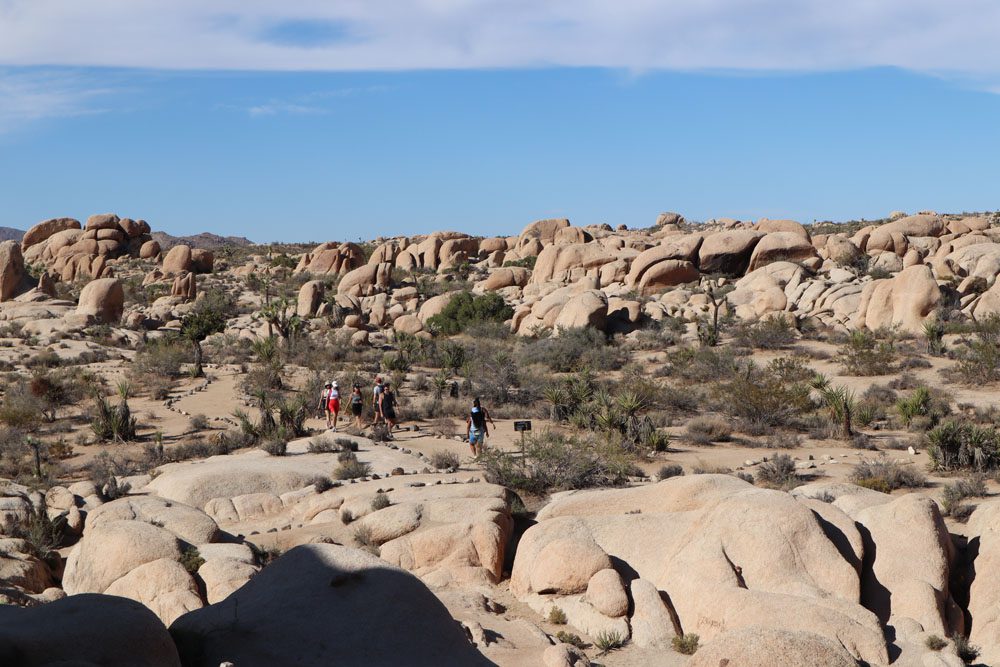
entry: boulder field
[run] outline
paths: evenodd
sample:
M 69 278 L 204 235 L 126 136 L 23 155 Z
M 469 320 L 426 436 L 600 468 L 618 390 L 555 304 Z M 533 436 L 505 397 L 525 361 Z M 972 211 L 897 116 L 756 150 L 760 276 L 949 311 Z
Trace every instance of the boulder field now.
M 0 657 L 33 665 L 72 659 L 78 664 L 220 665 L 328 665 L 332 655 L 348 664 L 447 664 L 589 664 L 585 655 L 541 629 L 540 620 L 561 612 L 572 631 L 589 638 L 618 635 L 641 664 L 657 664 L 655 655 L 674 655 L 675 639 L 698 635 L 700 648 L 687 665 L 767 665 L 778 654 L 789 664 L 856 665 L 961 665 L 952 649 L 930 650 L 927 639 L 968 633 L 990 661 L 1000 654 L 1000 600 L 985 575 L 1000 549 L 994 535 L 996 501 L 980 504 L 967 524 L 979 551 L 973 563 L 961 562 L 934 500 L 913 494 L 892 496 L 844 483 L 813 482 L 787 492 L 758 488 L 730 475 L 700 474 L 632 487 L 556 493 L 515 541 L 509 491 L 471 477 L 417 472 L 420 457 L 359 439 L 359 457 L 374 464 L 372 477 L 319 491 L 295 471 L 326 465 L 329 454 L 309 454 L 306 441 L 269 473 L 256 455 L 234 454 L 165 466 L 153 477 L 133 478 L 134 494 L 104 503 L 91 483 L 50 489 L 47 508 L 53 518 L 77 513 L 80 536 L 59 573 L 6 538 L 0 563 L 8 606 L 0 608 Z M 39 501 L 25 487 L 5 486 L 0 515 L 10 525 Z M 971 580 L 965 610 L 957 604 L 952 582 Z M 73 628 L 50 642 L 39 628 L 57 625 Z M 140 642 L 148 647 L 139 662 L 129 648 Z

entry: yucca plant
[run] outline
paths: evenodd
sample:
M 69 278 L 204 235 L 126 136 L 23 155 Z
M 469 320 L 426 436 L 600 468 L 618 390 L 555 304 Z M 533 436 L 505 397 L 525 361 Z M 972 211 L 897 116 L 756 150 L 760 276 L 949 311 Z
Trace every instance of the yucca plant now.
M 923 330 L 927 345 L 928 353 L 935 356 L 939 356 L 945 353 L 945 348 L 943 338 L 945 331 L 945 325 L 936 319 L 931 319 L 924 323 Z
M 840 425 L 842 437 L 849 438 L 853 435 L 853 419 L 856 408 L 855 394 L 845 387 L 837 387 L 829 386 L 820 391 L 824 401 L 830 411 L 832 421 Z

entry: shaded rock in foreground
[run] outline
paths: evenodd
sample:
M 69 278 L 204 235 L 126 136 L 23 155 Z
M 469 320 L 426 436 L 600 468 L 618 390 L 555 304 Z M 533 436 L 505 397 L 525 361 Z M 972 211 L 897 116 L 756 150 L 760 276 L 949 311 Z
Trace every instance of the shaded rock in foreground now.
M 217 665 L 228 660 L 242 667 L 288 664 L 304 667 L 336 664 L 395 665 L 492 665 L 475 648 L 435 596 L 415 577 L 364 552 L 336 545 L 316 544 L 295 547 L 221 603 L 181 616 L 170 628 L 185 665 Z

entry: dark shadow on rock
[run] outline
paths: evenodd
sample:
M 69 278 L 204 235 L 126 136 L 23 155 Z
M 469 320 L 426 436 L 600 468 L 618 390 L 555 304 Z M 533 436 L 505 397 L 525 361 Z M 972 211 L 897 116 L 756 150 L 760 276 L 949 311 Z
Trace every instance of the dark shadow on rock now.
M 469 641 L 463 628 L 418 578 L 360 550 L 333 545 L 311 544 L 291 549 L 223 602 L 180 616 L 170 628 L 185 667 L 216 667 L 227 660 L 243 667 L 357 665 L 372 667 L 403 665 L 435 667 L 450 665 L 493 666 Z
M 859 523 L 855 523 L 863 540 L 864 550 L 864 556 L 861 571 L 861 604 L 877 616 L 881 625 L 885 628 L 891 615 L 891 593 L 877 578 L 873 570 L 873 565 L 876 559 L 877 549 L 870 532 L 865 526 Z
M 823 530 L 825 535 L 834 545 L 843 558 L 857 571 L 860 573 L 863 565 L 856 556 L 846 535 L 835 525 L 827 521 L 818 513 L 813 511 L 814 516 Z

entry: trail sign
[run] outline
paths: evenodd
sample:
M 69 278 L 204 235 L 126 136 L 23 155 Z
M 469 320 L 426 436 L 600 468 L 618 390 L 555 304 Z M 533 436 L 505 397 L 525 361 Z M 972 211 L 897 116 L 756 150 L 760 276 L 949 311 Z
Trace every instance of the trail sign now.
M 525 420 L 521 421 L 514 421 L 514 428 L 515 432 L 523 432 L 532 430 L 532 424 L 530 420 Z

